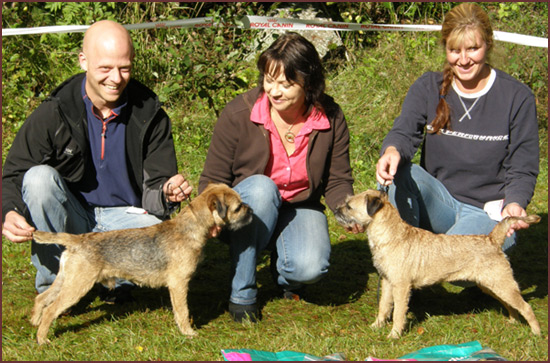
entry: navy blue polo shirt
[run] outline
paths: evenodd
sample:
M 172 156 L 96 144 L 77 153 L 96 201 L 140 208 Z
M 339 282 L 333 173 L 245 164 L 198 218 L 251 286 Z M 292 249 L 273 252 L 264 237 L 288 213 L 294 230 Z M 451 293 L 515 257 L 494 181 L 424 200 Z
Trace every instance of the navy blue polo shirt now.
M 84 179 L 80 185 L 80 193 L 90 206 L 106 207 L 127 206 L 141 207 L 141 200 L 133 189 L 129 179 L 126 156 L 126 127 L 129 115 L 126 90 L 121 97 L 121 104 L 111 111 L 110 115 L 104 119 L 101 114 L 97 113 L 85 90 L 86 76 L 82 83 L 82 96 L 86 106 L 90 150 L 95 170 L 86 170 Z

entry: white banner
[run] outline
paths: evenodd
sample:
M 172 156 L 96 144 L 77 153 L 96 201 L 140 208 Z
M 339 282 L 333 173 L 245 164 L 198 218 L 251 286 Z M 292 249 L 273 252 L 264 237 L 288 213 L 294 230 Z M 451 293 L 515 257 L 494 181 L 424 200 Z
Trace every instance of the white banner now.
M 212 18 L 196 18 L 192 19 L 178 20 L 162 22 L 154 22 L 137 24 L 123 25 L 126 29 L 131 30 L 143 29 L 176 27 L 177 28 L 196 28 L 211 27 L 213 26 L 213 22 Z M 14 28 L 2 29 L 2 36 L 21 35 L 35 34 L 56 33 L 85 32 L 91 25 L 63 25 L 61 26 L 51 26 L 27 28 Z
M 375 24 L 364 24 L 288 18 L 282 18 L 258 16 L 245 16 L 239 20 L 239 25 L 213 23 L 213 19 L 208 17 L 180 20 L 124 25 L 128 30 L 175 27 L 184 28 L 205 28 L 217 26 L 228 26 L 249 29 L 301 30 L 351 31 L 440 31 L 441 25 Z M 2 36 L 36 34 L 52 33 L 85 32 L 89 25 L 80 25 L 55 26 L 28 28 L 16 28 L 2 29 Z M 508 42 L 522 45 L 548 48 L 548 38 L 538 37 L 499 31 L 494 31 L 494 40 Z

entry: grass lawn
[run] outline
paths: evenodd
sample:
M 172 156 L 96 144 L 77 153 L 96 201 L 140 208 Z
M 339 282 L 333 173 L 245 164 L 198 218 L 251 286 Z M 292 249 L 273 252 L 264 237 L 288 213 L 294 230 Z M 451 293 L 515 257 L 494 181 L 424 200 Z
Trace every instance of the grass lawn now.
M 135 290 L 136 302 L 121 306 L 103 304 L 93 290 L 67 315 L 57 318 L 48 333 L 53 344 L 40 346 L 35 343 L 36 331 L 29 321 L 34 298 L 34 268 L 30 262 L 30 243 L 16 244 L 2 239 L 2 361 L 87 360 L 160 360 L 164 361 L 223 360 L 221 350 L 247 348 L 274 352 L 291 350 L 319 356 L 342 352 L 349 361 L 364 360 L 369 357 L 393 359 L 425 347 L 443 344 L 458 344 L 476 340 L 509 360 L 548 361 L 548 176 L 547 95 L 538 95 L 541 155 L 541 170 L 532 202 L 527 211 L 542 216 L 541 223 L 521 232 L 519 245 L 509 257 L 524 298 L 533 308 L 542 329 L 541 337 L 534 336 L 525 321 L 513 324 L 508 321 L 506 309 L 492 298 L 464 292 L 462 288 L 448 284 L 438 285 L 413 292 L 406 331 L 400 340 L 387 339 L 391 324 L 377 331 L 370 327 L 376 315 L 378 276 L 373 266 L 365 235 L 348 234 L 337 224 L 332 213 L 328 212 L 332 245 L 331 268 L 326 278 L 308 288 L 308 298 L 301 301 L 284 300 L 279 297 L 269 273 L 269 254 L 262 255 L 258 268 L 259 301 L 263 316 L 262 322 L 239 324 L 232 321 L 226 309 L 230 286 L 228 246 L 216 240 L 209 241 L 204 251 L 205 257 L 190 285 L 189 304 L 193 325 L 200 335 L 192 339 L 182 336 L 176 327 L 167 290 L 143 288 Z M 354 54 L 349 64 L 341 64 L 328 73 L 328 91 L 342 107 L 347 117 L 351 135 L 351 158 L 357 191 L 375 187 L 374 169 L 382 139 L 398 114 L 408 88 L 425 70 L 439 70 L 443 60 L 441 52 L 434 50 L 434 35 L 419 33 L 390 33 L 382 35 L 378 45 Z M 174 123 L 174 132 L 180 168 L 196 187 L 216 116 L 199 103 L 194 109 L 185 104 L 167 109 Z M 547 63 L 547 50 L 497 44 L 495 63 L 503 70 L 512 73 L 519 63 L 509 63 L 512 56 Z M 13 134 L 3 134 L 3 150 L 8 150 Z

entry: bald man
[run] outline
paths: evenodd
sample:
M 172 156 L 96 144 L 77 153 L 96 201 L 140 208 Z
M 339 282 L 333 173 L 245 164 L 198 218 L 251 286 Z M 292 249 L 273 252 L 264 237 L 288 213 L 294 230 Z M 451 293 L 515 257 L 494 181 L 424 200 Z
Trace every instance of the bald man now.
M 143 227 L 155 224 L 169 217 L 181 202 L 189 197 L 192 187 L 178 171 L 169 117 L 161 107 L 157 96 L 148 88 L 131 77 L 134 48 L 128 31 L 120 24 L 110 21 L 98 21 L 85 32 L 82 51 L 78 55 L 80 65 L 84 72 L 76 75 L 59 85 L 43 103 L 26 119 L 16 136 L 3 166 L 2 191 L 3 235 L 11 241 L 18 243 L 32 240 L 33 230 L 76 233 Z M 36 289 L 40 294 L 52 284 L 58 271 L 62 246 L 38 244 L 32 241 L 31 260 L 37 270 L 35 282 Z M 120 280 L 110 299 L 126 300 L 131 286 L 129 282 Z

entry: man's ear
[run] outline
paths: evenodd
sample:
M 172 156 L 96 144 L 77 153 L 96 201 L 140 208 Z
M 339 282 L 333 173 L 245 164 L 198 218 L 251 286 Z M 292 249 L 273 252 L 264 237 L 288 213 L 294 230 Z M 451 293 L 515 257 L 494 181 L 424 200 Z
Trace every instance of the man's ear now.
M 366 199 L 366 206 L 367 212 L 370 217 L 373 217 L 375 213 L 379 211 L 383 206 L 384 204 L 383 200 L 379 197 L 375 196 L 370 196 L 369 194 Z
M 82 52 L 80 52 L 79 55 L 79 63 L 82 70 L 87 71 L 88 66 L 87 63 L 87 59 L 84 53 Z

